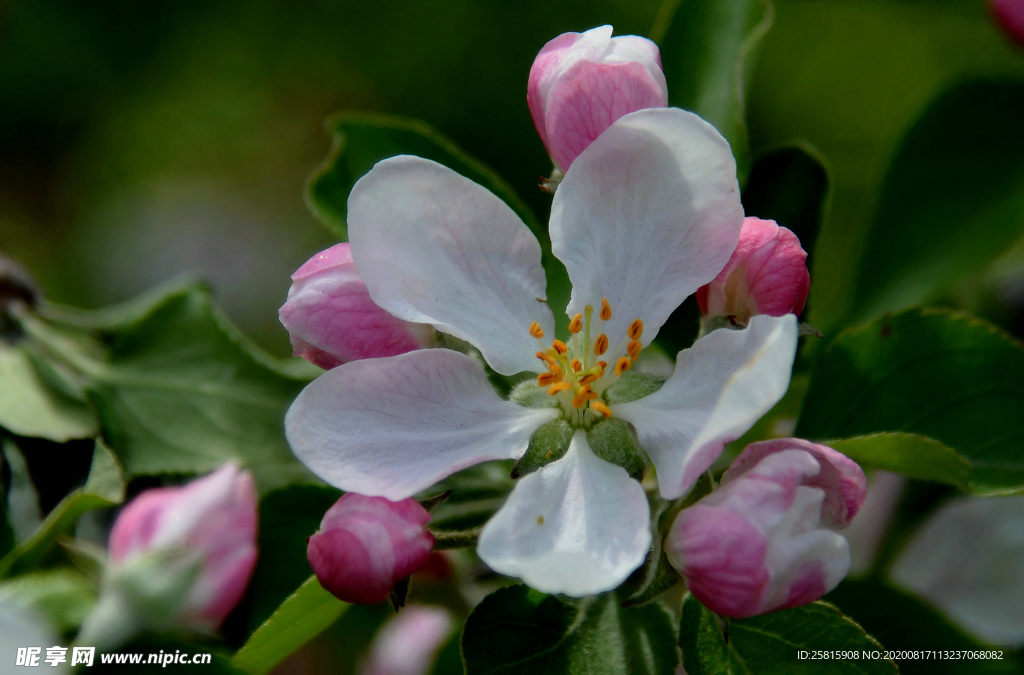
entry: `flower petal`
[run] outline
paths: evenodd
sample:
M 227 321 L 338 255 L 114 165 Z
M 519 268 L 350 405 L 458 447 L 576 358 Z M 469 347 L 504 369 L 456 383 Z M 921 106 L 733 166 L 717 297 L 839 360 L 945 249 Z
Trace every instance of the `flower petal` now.
M 553 316 L 545 301 L 546 285 L 539 243 L 527 227 L 505 203 L 484 188 L 437 163 L 417 157 L 401 156 L 381 161 L 354 186 L 348 202 L 348 225 L 354 260 L 374 302 L 392 314 L 409 322 L 426 323 L 475 345 L 494 369 L 505 375 L 538 370 L 537 343 L 528 330 L 533 320 L 553 336 Z
M 420 350 L 388 358 L 353 361 L 326 372 L 303 390 L 289 410 L 285 420 L 286 435 L 296 456 L 324 481 L 344 490 L 397 501 L 411 496 L 456 471 L 486 460 L 514 458 L 525 452 L 532 432 L 559 413 L 553 409 L 528 409 L 498 398 L 479 363 L 469 356 L 445 349 Z
M 796 438 L 783 438 L 763 441 L 748 445 L 723 475 L 720 483 L 724 484 L 739 477 L 757 465 L 767 456 L 790 449 L 799 449 L 811 454 L 820 466 L 820 472 L 812 479 L 806 480 L 805 484 L 821 488 L 826 493 L 821 516 L 823 526 L 837 531 L 848 527 L 866 499 L 867 493 L 867 481 L 863 471 L 856 462 L 832 448 Z
M 748 328 L 738 331 L 725 329 L 715 330 L 678 355 L 674 373 L 657 392 L 633 402 L 611 405 L 612 413 L 635 425 L 640 444 L 657 468 L 661 494 L 667 499 L 679 498 L 716 459 L 725 445 L 743 434 L 784 395 L 788 387 L 797 343 L 797 321 L 795 316 L 773 317 L 763 315 L 753 317 Z
M 644 321 L 643 343 L 649 344 L 671 312 L 700 287 L 715 278 L 735 249 L 744 217 L 736 175 L 736 166 L 727 141 L 711 126 L 690 112 L 670 108 L 642 110 L 621 117 L 580 154 L 566 173 L 554 197 L 550 226 L 553 253 L 566 264 L 573 288 L 568 314 L 580 313 L 588 303 L 598 308 L 603 297 L 609 300 L 614 314 L 604 330 L 614 345 L 626 332 L 626 328 L 636 317 Z
M 519 578 L 537 590 L 579 597 L 615 588 L 643 563 L 651 543 L 648 502 L 640 484 L 629 477 L 625 470 L 598 458 L 589 447 L 585 432 L 577 430 L 564 457 L 520 479 L 505 504 L 484 527 L 478 546 L 479 556 L 497 572 Z

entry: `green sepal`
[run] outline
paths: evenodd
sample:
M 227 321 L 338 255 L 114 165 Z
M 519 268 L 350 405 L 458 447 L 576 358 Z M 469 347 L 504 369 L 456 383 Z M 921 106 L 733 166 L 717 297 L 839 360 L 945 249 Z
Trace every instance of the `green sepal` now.
M 626 403 L 645 397 L 659 390 L 664 384 L 667 378 L 638 372 L 626 371 L 606 391 L 604 397 L 609 404 Z
M 611 418 L 596 424 L 592 429 L 587 432 L 588 442 L 594 453 L 602 459 L 625 469 L 630 476 L 637 480 L 642 480 L 645 464 L 642 453 L 637 446 L 633 431 L 627 423 L 617 418 Z
M 565 419 L 556 419 L 540 427 L 532 436 L 528 448 L 521 458 L 513 466 L 511 472 L 513 479 L 526 475 L 562 458 L 568 450 L 574 430 Z
M 509 400 L 524 407 L 531 408 L 547 408 L 558 407 L 559 403 L 555 397 L 548 395 L 547 388 L 537 385 L 536 380 L 531 378 L 516 385 L 509 394 Z

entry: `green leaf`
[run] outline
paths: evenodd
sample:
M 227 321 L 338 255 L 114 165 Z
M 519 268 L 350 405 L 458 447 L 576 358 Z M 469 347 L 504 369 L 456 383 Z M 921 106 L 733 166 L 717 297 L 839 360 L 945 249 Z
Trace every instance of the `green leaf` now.
M 62 632 L 69 632 L 78 628 L 95 603 L 97 595 L 96 585 L 81 573 L 66 568 L 28 574 L 0 583 L 0 604 L 11 604 L 33 609 L 46 617 L 55 629 Z
M 862 465 L 898 473 L 914 479 L 945 483 L 964 490 L 969 490 L 969 482 L 973 469 L 970 463 L 955 451 L 938 441 L 921 435 L 895 432 L 873 434 L 832 441 L 827 444 Z
M 886 648 L 892 650 L 938 649 L 949 650 L 982 650 L 987 648 L 961 631 L 928 605 L 915 597 L 874 580 L 846 580 L 826 596 L 827 601 L 834 604 L 874 635 L 884 636 Z M 1019 665 L 1007 649 L 1003 660 L 920 660 L 906 659 L 898 661 L 902 675 L 963 675 L 995 673 L 1017 673 Z
M 854 281 L 854 317 L 864 319 L 933 300 L 944 290 L 978 272 L 1005 251 L 1024 231 L 1024 99 L 1024 84 L 979 81 L 961 85 L 941 95 L 907 133 L 889 169 Z
M 30 569 L 49 549 L 56 538 L 74 526 L 80 516 L 89 510 L 112 506 L 122 502 L 125 494 L 125 485 L 122 469 L 112 451 L 102 441 L 96 440 L 92 463 L 86 484 L 70 493 L 51 511 L 33 535 L 21 542 L 0 561 L 0 577 L 11 576 Z
M 938 94 L 956 83 L 987 75 L 1024 79 L 1024 62 L 1012 45 L 996 32 L 984 4 L 970 0 L 947 0 L 925 3 L 864 0 L 776 0 L 776 21 L 762 44 L 748 106 L 748 122 L 755 156 L 802 140 L 825 158 L 831 189 L 825 218 L 813 256 L 809 322 L 829 336 L 841 329 L 855 310 L 859 269 L 870 275 L 871 270 L 862 264 L 886 173 L 904 135 Z M 993 119 L 1002 120 L 1001 111 L 991 110 Z M 900 248 L 898 255 L 915 255 Z M 957 136 L 962 130 L 948 129 Z M 929 236 L 943 237 L 934 230 Z
M 78 400 L 49 385 L 37 371 L 24 345 L 11 346 L 0 338 L 0 426 L 20 436 L 37 437 L 59 442 L 95 436 L 98 430 L 96 414 L 85 400 Z
M 596 675 L 657 673 L 671 675 L 677 664 L 674 634 L 669 613 L 656 602 L 638 608 L 622 608 L 618 594 L 610 593 L 573 600 L 542 594 L 523 585 L 516 585 L 496 591 L 483 600 L 470 615 L 463 633 L 462 646 L 467 675 L 534 672 Z
M 327 486 L 296 485 L 274 491 L 264 496 L 259 505 L 259 545 L 260 557 L 247 594 L 252 606 L 249 618 L 250 633 L 263 623 L 287 597 L 307 579 L 311 572 L 306 553 L 307 548 L 306 539 L 316 532 L 325 513 L 343 493 Z
M 804 674 L 823 675 L 841 674 L 860 675 L 895 674 L 898 670 L 895 663 L 886 659 L 866 659 L 861 657 L 864 651 L 884 651 L 883 647 L 852 620 L 827 603 L 820 601 L 792 609 L 776 611 L 765 615 L 728 622 L 728 642 L 725 638 L 720 620 L 691 595 L 684 600 L 679 640 L 683 653 L 683 664 L 688 675 L 800 675 Z M 799 659 L 797 653 L 802 650 L 854 651 L 861 658 L 817 660 Z
M 251 675 L 263 675 L 269 672 L 282 661 L 335 622 L 345 611 L 349 605 L 337 599 L 321 587 L 315 576 L 310 576 L 249 639 L 243 647 L 236 653 L 231 662 L 233 666 Z
M 34 340 L 85 377 L 87 392 L 99 414 L 103 435 L 122 462 L 129 476 L 171 473 L 191 474 L 212 471 L 231 459 L 251 469 L 263 490 L 311 478 L 308 472 L 293 456 L 283 436 L 283 417 L 288 406 L 307 380 L 300 371 L 283 366 L 248 342 L 213 305 L 207 290 L 197 285 L 175 283 L 126 304 L 90 316 L 63 310 L 52 312 L 56 326 L 30 316 L 23 317 L 23 325 Z
M 750 155 L 746 117 L 746 102 L 749 78 L 759 44 L 772 25 L 774 13 L 771 3 L 766 0 L 669 0 L 663 7 L 652 37 L 660 46 L 671 105 L 692 111 L 715 126 L 729 142 L 736 157 L 741 185 L 750 171 Z
M 883 432 L 905 432 L 925 436 L 952 448 L 974 466 L 967 487 L 978 494 L 1005 494 L 1024 489 L 1024 403 L 1024 345 L 981 320 L 944 310 L 912 310 L 886 316 L 842 333 L 818 358 L 794 435 L 814 439 L 831 439 Z
M 470 155 L 430 125 L 418 120 L 376 113 L 343 112 L 329 118 L 326 126 L 333 139 L 333 147 L 326 161 L 313 173 L 307 184 L 306 197 L 311 210 L 342 240 L 347 240 L 347 201 L 353 185 L 380 160 L 399 155 L 414 155 L 440 163 L 489 190 L 504 201 L 536 232 L 539 226 L 533 214 L 512 189 L 498 174 Z
M 15 541 L 21 541 L 29 537 L 38 527 L 42 520 L 42 516 L 39 496 L 30 474 L 26 460 L 20 449 L 10 439 L 0 440 L 0 448 L 10 474 L 9 486 L 4 497 L 7 523 L 10 527 Z

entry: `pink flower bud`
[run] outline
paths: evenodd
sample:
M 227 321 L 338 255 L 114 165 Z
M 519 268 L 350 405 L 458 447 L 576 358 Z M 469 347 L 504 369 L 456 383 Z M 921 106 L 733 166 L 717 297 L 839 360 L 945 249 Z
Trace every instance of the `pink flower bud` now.
M 1020 46 L 1024 47 L 1024 0 L 990 0 L 990 9 L 996 22 L 1007 36 Z
M 669 560 L 684 577 L 689 590 L 708 608 L 723 616 L 742 618 L 810 603 L 834 588 L 848 572 L 851 557 L 845 538 L 828 528 L 845 527 L 864 501 L 867 481 L 857 464 L 832 449 L 797 439 L 783 439 L 750 445 L 725 474 L 718 489 L 678 515 L 663 545 Z
M 404 321 L 393 316 L 374 303 L 353 262 L 349 244 L 341 243 L 321 252 L 302 265 L 292 276 L 293 283 L 286 302 L 279 311 L 279 319 L 289 332 L 294 354 L 324 369 L 329 369 L 348 361 L 397 355 L 432 345 L 433 327 Z
M 366 660 L 361 663 L 358 671 L 360 675 L 425 675 L 430 672 L 441 648 L 453 632 L 454 622 L 448 611 L 443 608 L 411 605 L 406 607 L 383 626 L 373 640 Z
M 803 309 L 810 286 L 810 277 L 805 263 L 807 255 L 795 234 L 773 221 L 749 217 L 744 220 L 737 246 L 727 264 L 712 282 L 698 289 L 696 297 L 700 310 L 705 317 L 729 316 L 737 325 L 745 326 L 753 315 L 781 316 L 792 313 L 799 314 Z
M 602 26 L 582 33 L 565 33 L 547 43 L 536 58 L 530 72 L 527 98 L 535 126 L 555 165 L 564 172 L 579 154 L 608 127 L 623 115 L 646 108 L 665 107 L 667 103 L 667 87 L 657 46 L 649 40 L 636 36 L 612 37 L 612 26 Z
M 325 513 L 318 532 L 308 540 L 307 557 L 322 586 L 341 600 L 362 604 L 373 604 L 385 600 L 396 583 L 422 568 L 430 555 L 436 540 L 425 527 L 430 518 L 428 512 L 411 497 L 395 503 L 382 497 L 370 497 L 347 492 Z
M 181 611 L 179 624 L 206 630 L 217 628 L 243 596 L 256 563 L 257 510 L 251 474 L 228 463 L 215 472 L 181 487 L 155 488 L 142 493 L 121 511 L 112 529 L 109 544 L 109 554 L 112 568 L 124 567 L 147 553 L 178 551 L 200 553 L 201 567 Z

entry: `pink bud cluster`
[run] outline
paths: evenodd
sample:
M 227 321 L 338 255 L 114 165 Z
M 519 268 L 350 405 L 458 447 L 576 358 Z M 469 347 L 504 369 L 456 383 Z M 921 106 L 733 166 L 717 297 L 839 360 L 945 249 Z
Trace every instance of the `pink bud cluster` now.
M 866 478 L 857 464 L 834 449 L 799 439 L 789 438 L 750 444 L 724 474 L 719 488 L 679 514 L 663 544 L 670 561 L 682 574 L 690 591 L 708 608 L 723 616 L 742 618 L 810 603 L 834 588 L 849 570 L 850 556 L 846 540 L 836 530 L 846 529 L 866 498 Z

